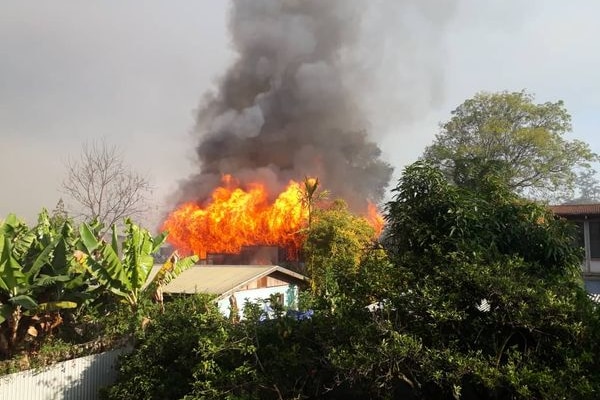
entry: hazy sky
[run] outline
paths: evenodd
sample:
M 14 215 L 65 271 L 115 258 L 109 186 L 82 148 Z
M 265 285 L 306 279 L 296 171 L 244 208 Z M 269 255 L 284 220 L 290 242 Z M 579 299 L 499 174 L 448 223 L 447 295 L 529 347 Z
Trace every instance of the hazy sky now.
M 216 80 L 235 56 L 230 47 L 227 29 L 228 1 L 198 0 L 125 2 L 114 0 L 91 2 L 56 0 L 49 2 L 25 2 L 17 0 L 3 0 L 0 4 L 0 209 L 0 217 L 12 211 L 30 220 L 43 206 L 52 209 L 61 195 L 59 189 L 65 173 L 64 162 L 70 157 L 76 157 L 83 141 L 102 137 L 121 148 L 128 163 L 150 177 L 156 189 L 154 194 L 156 214 L 164 207 L 165 198 L 177 188 L 177 181 L 186 177 L 194 170 L 194 151 L 197 141 L 191 134 L 194 124 L 194 112 L 205 92 L 213 88 Z M 443 76 L 435 103 L 413 109 L 409 117 L 398 111 L 406 102 L 399 84 L 381 85 L 382 94 L 371 116 L 371 123 L 389 161 L 400 171 L 403 166 L 415 160 L 438 131 L 438 123 L 447 119 L 451 110 L 478 91 L 527 90 L 533 92 L 539 102 L 563 99 L 573 118 L 574 131 L 571 137 L 587 141 L 595 152 L 600 152 L 596 129 L 600 124 L 600 23 L 600 2 L 593 0 L 558 1 L 486 0 L 462 0 L 444 30 L 440 51 Z M 391 50 L 381 61 L 392 83 L 396 67 L 403 64 L 402 55 Z

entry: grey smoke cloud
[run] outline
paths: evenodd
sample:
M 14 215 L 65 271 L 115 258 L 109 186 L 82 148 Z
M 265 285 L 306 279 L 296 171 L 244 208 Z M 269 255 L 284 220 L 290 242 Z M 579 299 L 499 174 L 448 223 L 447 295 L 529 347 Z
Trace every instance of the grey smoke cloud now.
M 389 110 L 396 106 L 394 119 L 408 118 L 419 107 L 429 107 L 439 94 L 438 86 L 441 78 L 440 39 L 445 21 L 451 17 L 453 1 L 393 0 L 370 1 L 362 0 L 234 0 L 231 5 L 229 26 L 232 46 L 238 57 L 222 78 L 217 91 L 206 96 L 198 114 L 195 131 L 199 139 L 197 150 L 200 171 L 184 181 L 178 194 L 178 201 L 204 201 L 219 183 L 223 174 L 231 174 L 245 183 L 257 180 L 265 181 L 277 192 L 291 179 L 302 179 L 305 175 L 318 176 L 335 197 L 343 197 L 354 209 L 361 210 L 368 200 L 377 202 L 381 199 L 392 175 L 392 167 L 382 159 L 382 152 L 374 138 L 372 127 L 378 124 L 371 119 L 382 109 Z M 386 54 L 399 54 L 401 62 L 386 62 Z
M 219 132 L 232 133 L 239 137 L 244 138 L 256 137 L 259 134 L 264 123 L 264 117 L 259 104 L 255 104 L 240 111 L 229 109 L 222 114 L 218 115 L 212 122 L 210 128 L 210 132 Z

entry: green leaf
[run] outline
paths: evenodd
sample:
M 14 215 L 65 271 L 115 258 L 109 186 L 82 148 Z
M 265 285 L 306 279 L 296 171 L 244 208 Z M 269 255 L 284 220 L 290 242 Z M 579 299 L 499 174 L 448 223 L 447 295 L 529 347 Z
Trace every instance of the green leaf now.
M 0 287 L 10 294 L 15 294 L 17 287 L 25 283 L 25 276 L 22 272 L 22 268 L 12 254 L 12 246 L 8 237 L 5 237 L 1 255 L 0 256 Z
M 162 232 L 162 233 L 154 237 L 152 241 L 153 243 L 153 247 L 151 251 L 153 254 L 157 252 L 165 241 L 168 235 L 168 232 Z
M 100 247 L 101 243 L 96 237 L 96 236 L 88 224 L 82 223 L 80 226 L 80 234 L 81 240 L 83 244 L 89 253 L 92 253 Z
M 63 309 L 70 309 L 77 308 L 77 303 L 70 301 L 54 301 L 52 302 L 48 302 L 39 304 L 38 309 L 38 310 L 42 312 L 46 312 L 57 311 Z
M 10 213 L 5 219 L 3 225 L 8 226 L 16 226 L 21 223 L 21 221 L 14 213 Z
M 10 303 L 18 305 L 26 309 L 34 309 L 38 307 L 37 303 L 34 299 L 27 295 L 20 295 L 10 298 L 9 301 Z
M 68 245 L 66 240 L 63 234 L 61 234 L 57 243 L 54 249 L 51 267 L 52 267 L 52 271 L 56 274 L 60 274 L 67 273 L 70 268 L 70 262 L 67 255 L 68 253 L 67 249 Z
M 146 282 L 154 264 L 154 258 L 152 254 L 154 247 L 152 238 L 148 231 L 134 224 L 131 220 L 126 219 L 127 229 L 127 238 L 124 247 L 124 260 L 130 281 L 134 296 L 137 295 L 137 291 L 141 289 Z
M 127 270 L 126 272 L 133 287 L 137 287 L 137 283 L 140 281 L 139 276 L 139 263 L 138 259 L 141 246 L 141 237 L 139 227 L 132 223 L 131 219 L 126 219 L 125 223 L 127 227 L 126 231 L 127 233 L 127 237 L 124 243 L 124 262 L 127 266 Z
M 53 257 L 53 251 L 61 239 L 60 235 L 58 238 L 44 248 L 42 252 L 37 256 L 32 266 L 27 273 L 30 281 L 36 276 L 44 265 L 50 264 Z
M 70 276 L 66 275 L 59 275 L 53 276 L 41 274 L 34 282 L 33 285 L 37 287 L 45 287 L 50 286 L 56 283 L 68 282 L 71 278 Z
M 1 324 L 5 321 L 10 318 L 12 313 L 14 309 L 14 307 L 9 304 L 4 304 L 0 305 L 0 324 Z
M 109 281 L 111 286 L 115 287 L 120 290 L 122 289 L 131 289 L 131 283 L 128 278 L 123 264 L 119 258 L 118 254 L 115 253 L 111 246 L 105 245 L 101 248 L 102 265 L 95 262 L 90 264 L 95 267 L 94 270 L 98 275 L 102 275 L 106 278 L 105 281 Z
M 85 273 L 82 273 L 77 275 L 72 279 L 71 279 L 65 283 L 64 288 L 68 290 L 72 290 L 81 288 L 82 287 L 87 284 L 86 275 Z
M 111 245 L 113 249 L 113 251 L 117 254 L 119 253 L 118 236 L 116 230 L 116 225 L 113 224 L 111 228 L 112 233 L 111 236 Z

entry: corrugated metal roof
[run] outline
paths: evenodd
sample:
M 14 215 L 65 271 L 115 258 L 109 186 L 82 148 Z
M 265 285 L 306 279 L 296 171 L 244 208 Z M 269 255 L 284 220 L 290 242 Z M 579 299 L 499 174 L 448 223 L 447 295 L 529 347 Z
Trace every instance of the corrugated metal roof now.
M 281 277 L 288 278 L 290 282 L 298 283 L 307 281 L 306 277 L 285 268 L 278 266 L 246 266 L 230 265 L 216 266 L 212 265 L 208 266 L 194 266 L 184 271 L 175 279 L 165 286 L 164 293 L 205 293 L 219 295 L 221 296 L 229 293 L 239 287 L 265 276 L 276 274 Z
M 555 214 L 562 216 L 573 216 L 596 215 L 600 215 L 600 203 L 593 204 L 581 204 L 559 205 L 555 205 L 549 207 Z

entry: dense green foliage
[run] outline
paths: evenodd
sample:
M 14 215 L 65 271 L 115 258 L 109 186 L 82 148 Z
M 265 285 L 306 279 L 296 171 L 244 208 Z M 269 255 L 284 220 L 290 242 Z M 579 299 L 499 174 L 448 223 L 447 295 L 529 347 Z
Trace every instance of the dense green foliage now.
M 190 392 L 193 381 L 193 368 L 202 357 L 196 349 L 204 344 L 206 349 L 216 349 L 228 339 L 226 322 L 208 298 L 193 296 L 168 304 L 166 312 L 158 316 L 138 340 L 136 352 L 125 357 L 121 370 L 121 382 L 110 389 L 107 393 L 112 398 L 125 398 L 156 399 L 179 398 Z
M 44 211 L 33 229 L 11 215 L 0 223 L 0 341 L 5 359 L 20 350 L 35 350 L 42 359 L 66 352 L 69 341 L 134 335 L 135 351 L 122 359 L 118 382 L 102 394 L 107 399 L 313 399 L 598 399 L 600 388 L 600 313 L 585 293 L 580 274 L 581 249 L 573 246 L 573 229 L 567 222 L 555 218 L 545 206 L 520 198 L 503 179 L 487 174 L 474 185 L 458 185 L 441 170 L 423 161 L 407 167 L 386 208 L 386 232 L 381 244 L 373 243 L 373 230 L 364 219 L 351 215 L 342 203 L 313 211 L 305 249 L 314 289 L 306 293 L 303 303 L 314 308 L 314 315 L 289 313 L 270 299 L 275 313 L 265 315 L 260 305 L 246 304 L 244 321 L 231 321 L 220 314 L 213 299 L 207 296 L 180 297 L 166 303 L 164 310 L 150 302 L 163 284 L 195 260 L 171 258 L 147 287 L 153 253 L 163 240 L 128 221 L 122 241 L 114 232 L 108 243 L 98 238 L 99 226 L 91 222 L 73 230 L 68 218 L 51 218 Z
M 440 170 L 420 162 L 407 168 L 387 209 L 387 234 L 384 248 L 365 244 L 363 229 L 349 229 L 354 222 L 342 209 L 315 212 L 315 235 L 308 246 L 332 273 L 336 284 L 308 294 L 308 303 L 316 307 L 312 319 L 300 320 L 275 313 L 280 316 L 263 322 L 259 306 L 248 306 L 245 320 L 235 324 L 226 321 L 206 297 L 178 299 L 166 306 L 165 313 L 152 321 L 139 340 L 136 350 L 122 363 L 119 382 L 107 392 L 107 399 L 141 398 L 184 399 L 287 399 L 296 398 L 353 399 L 595 399 L 600 389 L 598 313 L 583 289 L 579 269 L 581 250 L 573 246 L 571 226 L 555 218 L 545 207 L 519 198 L 504 183 L 489 179 L 478 185 L 487 189 L 483 192 L 453 185 Z M 333 248 L 345 249 L 327 260 L 326 252 Z
M 179 298 L 166 304 L 164 313 L 157 317 L 138 338 L 138 345 L 135 352 L 125 357 L 121 365 L 119 381 L 103 393 L 106 399 L 142 398 L 147 399 L 198 399 L 249 398 L 265 399 L 294 398 L 308 393 L 317 398 L 327 392 L 322 378 L 329 376 L 331 382 L 332 370 L 321 357 L 325 354 L 324 345 L 338 339 L 341 332 L 332 331 L 328 320 L 318 318 L 302 321 L 283 316 L 273 319 L 259 322 L 260 308 L 256 305 L 247 304 L 245 312 L 247 319 L 234 325 L 220 314 L 211 298 L 198 295 Z
M 564 221 L 558 220 L 543 206 L 520 199 L 506 187 L 492 180 L 483 182 L 486 191 L 476 191 L 451 185 L 440 171 L 418 162 L 407 169 L 401 182 L 395 190 L 395 199 L 388 205 L 389 241 L 390 254 L 406 281 L 404 290 L 399 288 L 398 293 L 410 294 L 392 301 L 404 315 L 400 318 L 428 349 L 428 355 L 438 358 L 438 377 L 434 374 L 430 377 L 435 392 L 448 394 L 452 389 L 473 398 L 596 398 L 598 387 L 596 339 L 598 335 L 597 314 L 583 289 L 580 274 L 581 250 L 572 246 L 572 228 Z M 484 299 L 490 311 L 481 310 Z
M 0 223 L 0 358 L 9 358 L 27 336 L 42 338 L 62 323 L 61 310 L 75 308 L 84 296 L 80 289 L 82 271 L 78 270 L 73 262 L 72 256 L 75 240 L 69 221 L 65 221 L 59 226 L 52 225 L 49 214 L 44 210 L 39 216 L 38 224 L 32 230 L 24 222 L 12 214 Z
M 59 353 L 45 350 L 92 341 L 90 345 L 80 346 L 67 351 L 73 356 L 79 354 L 87 348 L 98 351 L 139 328 L 145 317 L 155 311 L 146 304 L 170 279 L 195 262 L 194 256 L 179 260 L 174 255 L 150 281 L 149 277 L 154 261 L 153 256 L 164 239 L 164 234 L 153 239 L 146 230 L 127 220 L 125 233 L 121 242 L 113 226 L 112 240 L 108 244 L 98 236 L 102 226 L 96 222 L 81 224 L 79 231 L 72 229 L 72 221 L 59 209 L 50 216 L 44 209 L 40 214 L 36 225 L 31 227 L 11 213 L 0 224 L 0 362 L 0 373 L 39 364 L 35 359 L 40 353 Z M 122 306 L 123 301 L 129 306 L 125 311 Z
M 536 104 L 532 95 L 523 91 L 492 93 L 482 92 L 467 100 L 452 112 L 452 118 L 441 125 L 441 130 L 433 144 L 426 149 L 423 158 L 436 164 L 458 185 L 475 186 L 484 181 L 487 176 L 493 175 L 500 178 L 512 189 L 519 193 L 530 196 L 554 199 L 561 196 L 572 197 L 578 170 L 585 171 L 590 169 L 590 162 L 599 159 L 591 151 L 588 145 L 578 140 L 569 141 L 563 136 L 571 130 L 571 118 L 561 101 Z
M 154 255 L 165 241 L 167 233 L 162 233 L 154 237 L 145 229 L 138 226 L 129 219 L 125 219 L 125 236 L 123 242 L 119 244 L 116 226 L 113 226 L 110 244 L 99 237 L 102 226 L 98 224 L 90 225 L 84 222 L 80 227 L 80 249 L 78 261 L 90 274 L 97 283 L 106 290 L 129 304 L 133 312 L 136 310 L 141 294 L 149 289 L 158 289 L 155 281 L 159 278 L 165 281 L 165 273 L 174 272 L 179 273 L 197 261 L 197 256 L 192 256 L 176 262 L 165 263 L 164 268 L 152 278 L 153 282 L 148 284 L 154 261 Z M 165 268 L 170 268 L 174 271 L 165 271 Z
M 346 204 L 341 201 L 336 201 L 329 208 L 316 210 L 313 216 L 304 245 L 304 251 L 306 255 L 306 267 L 312 279 L 312 291 L 318 298 L 333 298 L 339 294 L 338 281 L 348 278 L 353 280 L 358 270 L 363 255 L 373 242 L 375 234 L 374 230 L 365 219 L 354 215 L 348 211 Z

